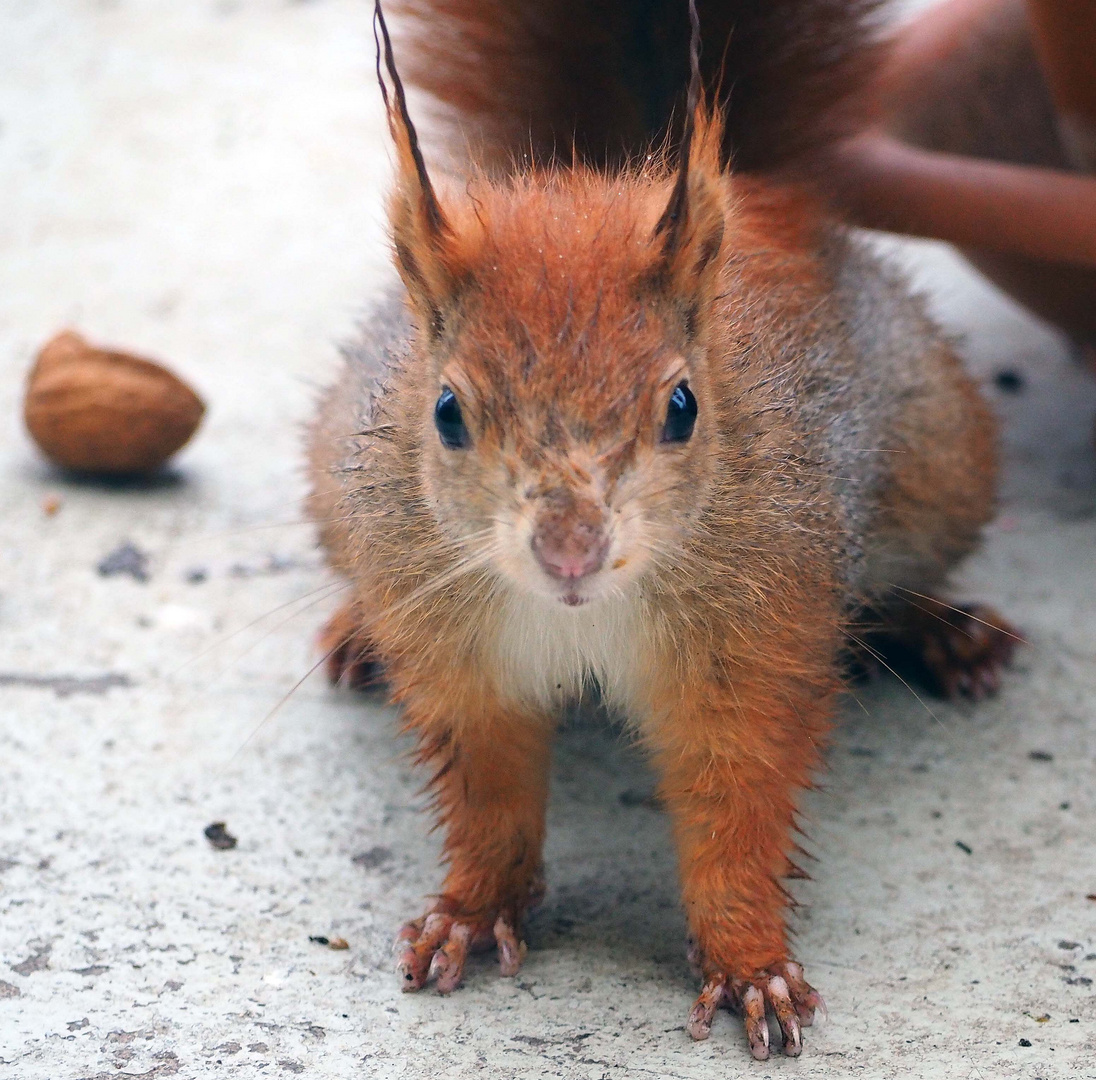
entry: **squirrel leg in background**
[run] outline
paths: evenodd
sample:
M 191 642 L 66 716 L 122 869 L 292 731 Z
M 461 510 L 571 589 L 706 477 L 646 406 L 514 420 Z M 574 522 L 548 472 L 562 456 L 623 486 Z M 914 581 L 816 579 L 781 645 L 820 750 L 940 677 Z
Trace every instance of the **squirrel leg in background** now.
M 795 1057 L 802 1049 L 801 1028 L 810 1024 L 822 998 L 805 981 L 802 968 L 788 957 L 785 918 L 791 901 L 780 880 L 797 874 L 790 860 L 797 793 L 811 781 L 830 714 L 831 696 L 812 697 L 780 683 L 773 672 L 773 683 L 704 689 L 702 702 L 668 716 L 654 731 L 655 763 L 661 774 L 660 794 L 672 817 L 678 851 L 684 904 L 694 944 L 692 954 L 702 973 L 704 987 L 689 1016 L 687 1028 L 694 1039 L 708 1038 L 715 1010 L 723 1003 L 741 1011 L 752 1055 L 760 1060 L 770 1055 L 766 1011 L 775 1014 L 783 1034 L 784 1052 Z
M 874 101 L 879 124 L 897 143 L 869 132 L 834 148 L 849 168 L 813 169 L 836 187 L 836 196 L 854 215 L 888 216 L 893 229 L 953 240 L 976 268 L 1042 318 L 1056 324 L 1090 352 L 1096 339 L 1096 265 L 1092 242 L 1096 232 L 1096 181 L 1080 174 L 1096 171 L 1096 88 L 1091 57 L 1096 46 L 1096 7 L 1062 0 L 942 0 L 902 25 L 886 52 L 868 96 Z
M 1010 663 L 1015 649 L 1023 640 L 1018 630 L 991 607 L 977 604 L 954 606 L 931 597 L 907 590 L 895 589 L 895 598 L 885 609 L 871 609 L 861 615 L 856 637 L 864 643 L 864 662 L 870 667 L 879 662 L 902 673 L 907 672 L 927 685 L 933 693 L 952 700 L 961 696 L 979 700 L 998 691 L 1002 670 Z
M 365 689 L 380 683 L 384 680 L 383 666 L 371 637 L 362 630 L 362 621 L 352 603 L 341 607 L 325 625 L 319 636 L 319 648 L 324 656 L 325 671 L 330 682 L 335 685 L 346 685 L 354 689 Z
M 1021 635 L 995 610 L 983 605 L 953 606 L 932 596 L 950 569 L 976 547 L 981 530 L 993 515 L 997 473 L 996 424 L 987 406 L 949 348 L 922 358 L 932 373 L 918 394 L 910 396 L 892 432 L 897 448 L 868 546 L 870 570 L 862 586 L 866 604 L 847 624 L 847 638 L 861 649 L 859 660 L 869 669 L 881 665 L 918 680 L 943 697 L 963 696 L 979 699 L 995 691 Z
M 460 984 L 468 953 L 498 946 L 501 975 L 516 975 L 526 950 L 520 937 L 522 917 L 543 895 L 542 851 L 545 828 L 551 725 L 544 717 L 521 714 L 499 704 L 481 701 L 462 724 L 450 723 L 416 709 L 414 702 L 408 702 L 408 726 L 419 731 L 419 762 L 433 770 L 432 787 L 441 826 L 447 831 L 444 854 L 450 867 L 437 902 L 422 917 L 405 925 L 398 936 L 398 968 L 405 990 L 418 990 L 432 977 L 441 993 L 452 991 Z M 452 694 L 447 706 L 460 695 Z

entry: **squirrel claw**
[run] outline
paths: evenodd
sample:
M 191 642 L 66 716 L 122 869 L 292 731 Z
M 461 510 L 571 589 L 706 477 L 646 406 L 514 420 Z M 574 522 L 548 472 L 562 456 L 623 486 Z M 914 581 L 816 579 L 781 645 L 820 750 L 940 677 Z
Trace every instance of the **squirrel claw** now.
M 783 1038 L 783 1049 L 786 1056 L 798 1057 L 802 1050 L 802 1028 L 811 1025 L 817 1010 L 825 1011 L 821 996 L 805 982 L 801 965 L 793 962 L 783 962 L 745 979 L 731 978 L 720 973 L 710 975 L 691 1011 L 686 1027 L 693 1039 L 702 1040 L 708 1037 L 715 1012 L 720 1004 L 727 1004 L 742 1015 L 751 1054 L 755 1059 L 764 1060 L 770 1056 L 770 1041 L 767 1012 L 775 1016 Z
M 687 1031 L 694 1040 L 701 1041 L 709 1037 L 713 1018 L 716 1011 L 725 998 L 724 980 L 716 978 L 705 984 L 690 1013 L 686 1026 Z
M 432 912 L 424 918 L 405 924 L 396 939 L 397 967 L 405 992 L 415 992 L 432 980 L 439 993 L 447 994 L 458 988 L 462 981 L 468 954 L 498 946 L 500 974 L 505 977 L 517 975 L 527 950 L 525 943 L 518 937 L 513 921 L 500 914 L 493 922 L 481 919 L 471 920 L 442 912 Z
M 517 975 L 527 951 L 526 943 L 519 939 L 513 926 L 500 915 L 496 920 L 493 929 L 493 935 L 498 948 L 500 968 L 500 974 L 504 977 L 511 977 Z

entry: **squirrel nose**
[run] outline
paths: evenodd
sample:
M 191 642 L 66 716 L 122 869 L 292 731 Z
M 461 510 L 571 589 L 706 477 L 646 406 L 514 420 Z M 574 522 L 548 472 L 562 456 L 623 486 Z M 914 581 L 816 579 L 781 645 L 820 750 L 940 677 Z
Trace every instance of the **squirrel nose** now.
M 538 533 L 533 536 L 531 543 L 534 554 L 543 570 L 550 576 L 564 582 L 574 582 L 599 570 L 603 564 L 609 547 L 609 539 L 601 530 L 582 524 L 576 524 L 565 532 Z

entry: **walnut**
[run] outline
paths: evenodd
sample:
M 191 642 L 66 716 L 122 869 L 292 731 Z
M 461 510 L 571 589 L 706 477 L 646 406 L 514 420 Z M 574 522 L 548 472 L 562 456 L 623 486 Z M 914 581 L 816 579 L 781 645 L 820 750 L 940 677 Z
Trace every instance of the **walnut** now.
M 24 415 L 28 431 L 46 456 L 58 466 L 87 473 L 110 475 L 143 474 L 156 470 L 188 441 L 198 427 L 205 410 L 204 402 L 180 379 L 153 361 L 120 352 L 96 348 L 72 331 L 62 331 L 42 348 L 27 380 Z

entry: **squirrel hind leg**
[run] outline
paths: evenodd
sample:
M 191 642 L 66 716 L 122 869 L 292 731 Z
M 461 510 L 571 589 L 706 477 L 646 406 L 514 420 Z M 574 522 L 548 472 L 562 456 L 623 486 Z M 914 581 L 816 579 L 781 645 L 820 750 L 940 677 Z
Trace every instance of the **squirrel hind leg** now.
M 349 687 L 356 690 L 372 689 L 383 683 L 385 678 L 384 668 L 372 639 L 362 630 L 360 618 L 352 604 L 347 604 L 338 610 L 321 631 L 318 640 L 319 648 L 325 657 L 324 664 L 327 676 L 332 685 Z
M 978 604 L 955 606 L 926 595 L 908 593 L 885 608 L 869 608 L 860 613 L 853 635 L 857 644 L 848 661 L 853 677 L 884 667 L 903 677 L 910 676 L 941 698 L 981 700 L 998 692 L 1003 670 L 1011 663 L 1016 647 L 1024 641 L 1018 630 L 990 606 Z

